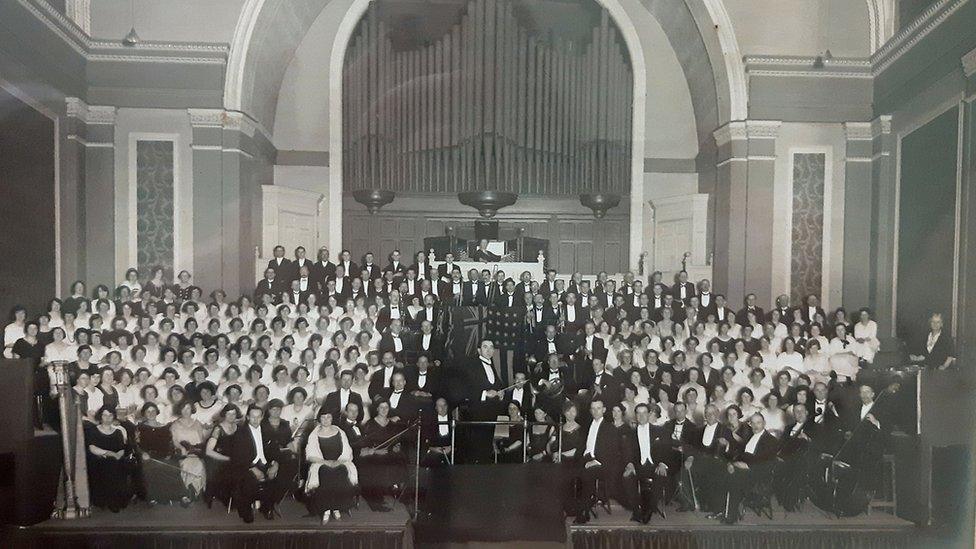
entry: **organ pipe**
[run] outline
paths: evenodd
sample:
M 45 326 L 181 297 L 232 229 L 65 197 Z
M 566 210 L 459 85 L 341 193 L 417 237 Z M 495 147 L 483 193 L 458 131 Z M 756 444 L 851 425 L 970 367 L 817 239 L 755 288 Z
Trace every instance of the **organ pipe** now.
M 633 77 L 629 57 L 622 39 L 605 9 L 585 40 L 570 39 L 551 32 L 543 34 L 521 23 L 511 0 L 471 0 L 457 23 L 442 36 L 427 43 L 402 50 L 395 49 L 386 24 L 380 19 L 375 1 L 360 22 L 347 49 L 343 73 L 343 179 L 346 190 L 377 188 L 406 192 L 452 192 L 492 189 L 528 194 L 574 194 L 593 191 L 628 192 L 630 181 Z

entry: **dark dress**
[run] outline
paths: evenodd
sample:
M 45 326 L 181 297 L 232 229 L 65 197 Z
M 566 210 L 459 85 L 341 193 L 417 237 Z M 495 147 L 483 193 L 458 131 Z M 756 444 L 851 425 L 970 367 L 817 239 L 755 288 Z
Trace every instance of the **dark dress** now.
M 551 452 L 549 446 L 553 431 L 553 426 L 548 426 L 540 433 L 536 433 L 534 429 L 530 428 L 528 439 L 528 461 L 533 462 L 533 456 L 541 453 L 544 454 L 539 462 L 548 462 L 552 460 Z
M 330 467 L 323 465 L 318 468 L 319 486 L 310 492 L 307 498 L 307 504 L 310 512 L 318 516 L 329 510 L 335 510 L 346 512 L 353 507 L 357 488 L 349 482 L 346 466 Z M 336 460 L 342 455 L 342 438 L 340 433 L 336 432 L 332 437 L 318 437 L 318 442 L 324 460 Z
M 108 508 L 113 512 L 117 512 L 126 506 L 131 496 L 128 478 L 128 467 L 126 459 L 116 459 L 109 457 L 98 457 L 89 451 L 87 463 L 92 506 Z M 94 446 L 100 449 L 115 452 L 126 449 L 126 441 L 122 429 L 114 429 L 111 434 L 106 435 L 96 427 L 92 427 L 86 432 L 87 446 Z
M 583 427 L 578 427 L 570 432 L 562 428 L 561 452 L 573 452 L 568 456 L 564 455 L 560 457 L 561 472 L 565 489 L 563 495 L 563 509 L 568 515 L 574 513 L 576 509 L 577 493 L 579 486 L 579 476 L 581 455 L 584 448 Z M 560 452 L 558 439 L 554 452 Z
M 139 451 L 148 455 L 151 459 L 140 456 L 141 473 L 146 499 L 150 501 L 164 502 L 169 501 L 177 501 L 189 495 L 182 480 L 178 462 L 174 457 L 174 449 L 171 431 L 167 425 L 153 426 L 142 423 L 135 428 Z
M 233 472 L 228 461 L 219 461 L 208 457 L 204 460 L 208 479 L 204 498 L 209 501 L 215 499 L 227 503 L 234 487 L 234 481 Z M 221 455 L 229 457 L 232 455 L 232 446 L 234 442 L 234 433 L 226 433 L 219 423 L 214 428 L 211 438 L 216 438 L 214 450 Z
M 12 348 L 12 352 L 22 359 L 29 360 L 33 368 L 34 392 L 35 398 L 40 398 L 42 405 L 42 417 L 35 417 L 35 427 L 40 427 L 42 422 L 51 425 L 56 425 L 59 419 L 56 405 L 50 397 L 50 379 L 46 369 L 40 366 L 40 362 L 44 355 L 45 343 L 39 333 L 35 344 L 31 344 L 24 338 L 17 339 Z M 35 411 L 37 407 L 32 407 Z
M 359 473 L 361 492 L 371 509 L 376 509 L 383 504 L 382 499 L 384 495 L 391 494 L 393 485 L 403 483 L 404 469 L 406 461 L 398 443 L 385 446 L 387 454 L 378 454 L 362 455 L 362 451 L 356 463 Z M 363 438 L 361 442 L 361 448 L 374 448 L 402 430 L 401 426 L 397 423 L 390 422 L 383 426 L 378 423 L 375 418 L 368 421 L 363 428 Z
M 524 424 L 508 425 L 508 435 L 497 441 L 498 452 L 497 463 L 523 463 L 523 447 L 521 444 L 509 451 L 505 450 L 517 442 L 524 442 Z

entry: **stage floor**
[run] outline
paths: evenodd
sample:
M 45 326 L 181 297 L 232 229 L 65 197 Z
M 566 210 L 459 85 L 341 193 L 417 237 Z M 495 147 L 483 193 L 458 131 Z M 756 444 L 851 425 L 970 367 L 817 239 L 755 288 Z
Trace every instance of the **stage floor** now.
M 582 525 L 568 523 L 571 530 L 615 529 L 658 530 L 699 530 L 706 529 L 729 530 L 799 530 L 836 529 L 911 530 L 915 527 L 911 522 L 887 513 L 875 512 L 854 517 L 844 517 L 838 518 L 823 512 L 807 502 L 801 510 L 788 514 L 781 508 L 774 504 L 773 518 L 760 517 L 750 511 L 746 511 L 741 521 L 733 525 L 727 525 L 717 520 L 706 518 L 705 512 L 675 512 L 670 505 L 666 510 L 667 519 L 656 515 L 645 525 L 630 521 L 630 511 L 619 505 L 611 506 L 612 514 L 608 515 L 602 508 L 598 509 L 599 516 Z
M 703 512 L 673 512 L 669 507 L 666 520 L 657 515 L 646 525 L 630 522 L 630 511 L 619 506 L 614 506 L 610 515 L 601 509 L 598 516 L 585 524 L 577 525 L 567 521 L 567 546 L 588 549 L 617 547 L 652 548 L 685 547 L 746 548 L 767 547 L 813 548 L 888 549 L 919 546 L 920 530 L 912 523 L 881 511 L 855 517 L 836 518 L 821 511 L 808 502 L 800 511 L 789 514 L 774 504 L 773 518 L 760 517 L 748 510 L 740 522 L 734 525 L 726 525 L 717 520 L 708 519 Z
M 244 524 L 236 514 L 216 505 L 210 510 L 199 502 L 187 509 L 177 506 L 149 506 L 138 502 L 117 514 L 98 510 L 89 518 L 74 520 L 48 520 L 33 526 L 9 531 L 11 536 L 4 546 L 42 548 L 90 546 L 109 547 L 153 546 L 162 547 L 200 546 L 211 547 L 423 547 L 427 544 L 415 538 L 408 510 L 399 504 L 389 513 L 372 512 L 363 504 L 341 520 L 322 526 L 316 518 L 306 516 L 305 508 L 293 500 L 287 500 L 280 505 L 281 516 L 270 522 L 258 513 L 253 524 Z M 706 518 L 704 513 L 667 511 L 667 520 L 656 515 L 647 526 L 631 522 L 629 510 L 615 504 L 611 515 L 600 509 L 598 516 L 585 525 L 575 525 L 567 518 L 565 540 L 508 541 L 507 545 L 550 547 L 560 546 L 594 548 L 627 546 L 640 547 L 756 547 L 760 540 L 765 547 L 870 547 L 886 549 L 911 546 L 919 532 L 912 523 L 882 512 L 847 518 L 835 518 L 820 511 L 808 503 L 802 511 L 788 514 L 776 507 L 773 520 L 747 512 L 740 524 L 728 525 Z M 475 541 L 469 540 L 440 540 L 432 547 L 450 547 Z
M 89 546 L 108 547 L 162 546 L 169 547 L 193 546 L 220 547 L 350 547 L 364 545 L 376 547 L 412 547 L 413 539 L 409 512 L 401 505 L 395 505 L 392 511 L 383 513 L 369 510 L 365 502 L 338 521 L 334 520 L 323 526 L 318 518 L 308 516 L 305 507 L 294 500 L 287 499 L 279 505 L 280 516 L 270 521 L 257 512 L 254 523 L 245 524 L 233 509 L 228 515 L 227 509 L 216 502 L 210 510 L 199 501 L 188 508 L 165 505 L 149 506 L 144 503 L 135 503 L 118 513 L 95 509 L 90 517 L 73 520 L 50 519 L 29 527 L 18 528 L 8 532 L 12 543 L 9 547 L 37 547 L 41 548 Z

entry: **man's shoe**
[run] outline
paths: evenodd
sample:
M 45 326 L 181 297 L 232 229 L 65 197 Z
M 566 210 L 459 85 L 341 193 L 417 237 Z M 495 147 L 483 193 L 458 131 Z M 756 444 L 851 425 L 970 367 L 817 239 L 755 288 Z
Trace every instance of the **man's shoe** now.
M 254 522 L 254 514 L 253 509 L 251 509 L 249 505 L 247 508 L 243 510 L 239 513 L 241 517 L 245 523 L 249 524 Z
M 633 522 L 639 522 L 637 523 L 643 522 L 640 515 L 637 511 L 634 511 L 629 519 Z
M 265 519 L 270 520 L 274 520 L 274 510 L 272 506 L 268 506 L 261 509 L 261 513 Z

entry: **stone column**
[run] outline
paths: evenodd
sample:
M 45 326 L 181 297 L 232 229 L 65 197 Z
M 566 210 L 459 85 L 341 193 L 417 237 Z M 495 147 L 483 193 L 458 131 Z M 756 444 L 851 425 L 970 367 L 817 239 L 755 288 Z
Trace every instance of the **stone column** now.
M 781 121 L 748 120 L 731 122 L 714 132 L 718 151 L 716 168 L 717 180 L 715 195 L 715 241 L 714 277 L 717 290 L 725 292 L 733 308 L 740 308 L 745 294 L 756 293 L 760 304 L 767 308 L 772 300 L 772 281 L 773 187 L 776 155 L 775 147 Z
M 874 160 L 873 141 L 873 124 L 869 122 L 849 122 L 844 124 L 846 138 L 844 215 L 844 247 L 842 303 L 848 306 L 857 306 L 866 305 L 869 301 L 869 290 L 871 274 L 871 235 L 873 227 L 873 220 L 870 214 L 872 201 L 872 168 Z
M 198 272 L 195 276 L 198 286 L 214 288 L 221 287 L 231 296 L 250 291 L 254 284 L 254 246 L 258 244 L 260 233 L 260 185 L 273 183 L 272 161 L 275 149 L 251 119 L 239 113 L 215 109 L 188 109 L 193 135 L 194 179 L 194 264 Z
M 879 339 L 888 338 L 894 344 L 895 329 L 892 306 L 894 300 L 893 287 L 895 272 L 895 230 L 898 213 L 896 209 L 896 189 L 897 185 L 894 161 L 895 136 L 891 132 L 891 115 L 882 115 L 871 122 L 872 149 L 871 176 L 872 186 L 871 199 L 870 273 L 868 291 L 868 304 L 875 312 L 879 329 Z
M 124 273 L 115 273 L 115 214 L 114 207 L 115 185 L 115 128 L 116 108 L 111 106 L 89 106 L 78 98 L 68 97 L 66 101 L 66 137 L 62 152 L 62 167 L 69 171 L 62 177 L 77 178 L 77 217 L 74 226 L 79 231 L 72 235 L 62 233 L 63 246 L 77 246 L 79 259 L 78 277 L 88 281 L 89 286 L 100 283 L 112 284 L 120 282 Z M 74 280 L 62 280 L 66 287 Z

